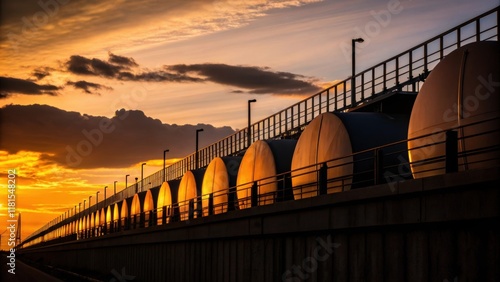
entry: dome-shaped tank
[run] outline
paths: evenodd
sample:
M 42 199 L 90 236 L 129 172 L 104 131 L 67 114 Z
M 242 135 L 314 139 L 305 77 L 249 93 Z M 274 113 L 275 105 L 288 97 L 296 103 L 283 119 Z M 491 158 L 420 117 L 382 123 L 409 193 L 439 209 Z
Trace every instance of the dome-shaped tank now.
M 130 207 L 132 203 L 133 199 L 133 197 L 131 197 L 123 199 L 120 210 L 120 223 L 121 229 L 128 229 L 130 226 Z
M 234 208 L 234 202 L 235 194 L 233 190 L 230 194 L 230 188 L 236 186 L 236 179 L 239 166 L 241 162 L 241 157 L 215 157 L 210 163 L 206 169 L 203 179 L 202 188 L 202 200 L 203 216 L 207 216 L 209 213 L 208 209 L 209 205 L 209 200 L 210 194 L 212 194 L 213 200 L 213 213 L 216 214 L 223 213 Z
M 317 195 L 317 185 L 311 186 L 312 183 L 316 183 L 318 176 L 317 171 L 322 163 L 334 159 L 347 157 L 328 164 L 333 168 L 327 170 L 328 179 L 332 179 L 336 177 L 351 175 L 353 170 L 352 157 L 352 147 L 348 132 L 340 119 L 334 114 L 326 113 L 320 115 L 311 121 L 302 133 L 299 139 L 293 155 L 292 164 L 292 184 L 294 188 L 294 198 L 298 199 L 310 197 Z M 351 178 L 328 183 L 328 193 L 341 191 L 343 184 L 350 188 Z
M 305 129 L 299 139 L 293 155 L 292 166 L 292 184 L 294 188 L 294 198 L 298 199 L 316 196 L 318 192 L 318 170 L 325 161 L 327 165 L 327 194 L 374 184 L 374 152 L 367 150 L 405 139 L 408 125 L 408 116 L 366 112 L 353 112 L 351 113 L 324 113 L 315 118 Z M 396 165 L 407 159 L 405 143 L 382 149 L 385 155 L 382 169 L 389 172 L 393 170 L 397 171 Z
M 118 202 L 113 205 L 112 226 L 112 231 L 118 231 L 120 227 L 120 216 L 121 207 L 123 203 L 123 200 L 122 202 Z
M 165 223 L 169 223 L 173 212 L 173 205 L 174 201 L 172 197 L 172 193 L 171 188 L 169 182 L 163 182 L 159 190 L 157 202 L 158 212 L 157 220 L 157 224 L 160 225 L 163 223 L 163 207 L 165 207 Z
M 189 219 L 189 207 L 191 201 L 194 208 L 192 217 L 196 218 L 200 211 L 201 207 L 200 200 L 199 196 L 201 195 L 201 187 L 203 179 L 204 170 L 200 169 L 200 170 L 187 171 L 183 176 L 179 185 L 178 194 L 178 204 L 180 216 L 180 220 L 185 220 Z
M 296 140 L 268 140 L 266 141 L 258 140 L 251 145 L 246 151 L 241 161 L 237 177 L 237 188 L 238 208 L 242 209 L 251 207 L 251 188 L 254 182 L 257 181 L 258 195 L 258 205 L 264 205 L 273 203 L 277 200 L 286 200 L 291 198 L 291 193 L 289 194 L 283 189 L 288 186 L 285 181 L 289 181 L 289 177 L 285 177 L 284 181 L 280 181 L 275 175 L 291 171 L 290 166 L 293 153 L 296 144 Z
M 425 177 L 445 173 L 445 163 L 444 159 L 445 151 L 445 131 L 461 127 L 458 131 L 459 170 L 483 168 L 499 165 L 499 151 L 489 151 L 485 148 L 498 147 L 500 138 L 499 131 L 499 121 L 500 103 L 499 99 L 500 87 L 500 42 L 487 41 L 468 44 L 448 54 L 432 71 L 423 85 L 417 97 L 412 110 L 408 132 L 408 146 L 412 172 L 415 178 Z M 428 135 L 422 138 L 417 137 Z

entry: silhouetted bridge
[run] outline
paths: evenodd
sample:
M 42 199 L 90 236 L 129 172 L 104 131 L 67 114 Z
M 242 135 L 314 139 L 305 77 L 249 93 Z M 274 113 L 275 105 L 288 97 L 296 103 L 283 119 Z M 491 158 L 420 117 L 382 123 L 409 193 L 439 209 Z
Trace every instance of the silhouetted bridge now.
M 349 78 L 313 96 L 207 147 L 82 211 L 61 215 L 24 240 L 19 253 L 25 259 L 102 280 L 119 279 L 123 273 L 135 281 L 304 281 L 491 281 L 499 279 L 499 223 L 500 137 L 498 109 L 495 116 L 438 130 L 413 138 L 406 138 L 406 130 L 382 133 L 388 137 L 379 145 L 373 132 L 353 125 L 378 126 L 375 122 L 389 116 L 408 115 L 423 81 L 440 61 L 453 51 L 468 43 L 484 41 L 498 41 L 499 11 L 498 7 L 356 75 L 354 96 Z M 318 133 L 327 122 L 345 125 L 353 152 L 293 168 L 289 149 L 297 148 L 309 129 L 317 125 Z M 219 157 L 230 188 L 203 193 L 201 185 Z M 255 176 L 261 167 L 264 172 L 271 158 L 275 169 L 272 175 Z M 250 180 L 235 180 L 247 171 L 241 171 L 250 161 L 252 169 Z M 356 139 L 364 141 L 375 146 L 358 147 Z M 270 148 L 269 155 L 261 155 L 266 146 Z M 216 183 L 221 176 L 214 176 L 210 181 Z M 321 144 L 319 133 L 313 139 Z M 416 158 L 423 151 L 424 158 Z M 399 119 L 390 117 L 387 122 Z

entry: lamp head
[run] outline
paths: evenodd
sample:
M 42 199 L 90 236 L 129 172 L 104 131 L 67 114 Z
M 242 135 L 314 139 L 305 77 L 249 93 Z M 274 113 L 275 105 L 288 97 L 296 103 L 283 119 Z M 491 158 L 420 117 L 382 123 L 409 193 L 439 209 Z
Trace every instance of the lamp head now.
M 354 41 L 352 42 L 363 43 L 364 41 L 364 39 L 362 38 L 357 38 L 352 40 Z

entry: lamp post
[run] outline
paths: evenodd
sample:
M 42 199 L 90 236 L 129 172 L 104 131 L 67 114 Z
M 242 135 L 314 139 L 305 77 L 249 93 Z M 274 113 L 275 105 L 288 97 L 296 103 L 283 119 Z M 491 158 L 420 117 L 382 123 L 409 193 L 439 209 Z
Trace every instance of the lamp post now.
M 166 153 L 169 152 L 169 149 L 165 149 L 163 152 L 163 179 L 165 183 L 166 181 L 166 170 L 165 172 L 166 166 Z
M 127 180 L 130 175 L 128 173 L 125 177 L 125 188 L 127 188 Z
M 139 192 L 138 191 L 138 182 L 137 184 L 138 180 L 138 177 L 135 177 L 136 185 L 135 183 L 136 190 L 135 188 L 135 193 Z
M 355 77 L 355 43 L 360 43 L 364 42 L 364 39 L 362 38 L 355 38 L 357 39 L 352 39 L 352 67 L 351 86 L 351 107 L 353 108 L 355 105 L 356 101 L 355 96 L 356 92 Z
M 116 193 L 116 183 L 119 181 L 114 181 L 114 196 Z
M 85 210 L 86 199 L 85 201 L 84 199 L 83 204 L 83 210 Z
M 143 179 L 144 181 L 143 176 L 143 169 L 145 164 L 146 166 L 146 163 L 142 163 L 141 166 L 141 193 L 144 189 L 143 188 L 144 184 L 143 186 Z
M 202 128 L 196 130 L 196 144 L 195 153 L 195 168 L 198 169 L 199 167 L 199 154 L 198 150 L 199 142 L 199 132 L 201 132 L 205 130 Z
M 251 129 L 251 103 L 258 101 L 255 99 L 251 99 L 253 100 L 248 100 L 248 119 L 247 136 L 247 144 L 249 148 L 251 144 L 251 138 L 252 134 Z
M 98 210 L 98 205 L 97 207 L 98 203 L 98 195 L 100 192 L 101 191 L 97 191 L 96 194 L 96 207 Z
M 89 214 L 90 212 L 91 200 L 92 196 L 89 196 L 89 206 L 88 204 L 89 210 Z
M 78 209 L 78 213 L 82 212 L 81 211 L 81 201 L 78 206 L 79 208 Z
M 106 197 L 106 190 L 108 187 L 109 186 L 105 186 L 104 189 L 104 206 L 106 206 L 106 202 L 107 198 Z

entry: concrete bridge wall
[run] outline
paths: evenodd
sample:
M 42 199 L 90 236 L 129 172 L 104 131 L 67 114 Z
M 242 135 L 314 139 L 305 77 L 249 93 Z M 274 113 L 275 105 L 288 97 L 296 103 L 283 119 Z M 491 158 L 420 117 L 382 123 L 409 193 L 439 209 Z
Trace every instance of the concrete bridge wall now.
M 158 226 L 115 233 L 103 236 L 49 246 L 27 248 L 20 251 L 23 257 L 60 268 L 109 281 L 124 273 L 133 281 L 497 281 L 500 277 L 500 232 L 497 227 L 500 217 L 499 167 L 484 170 L 468 171 L 370 187 L 294 201 L 284 202 Z

